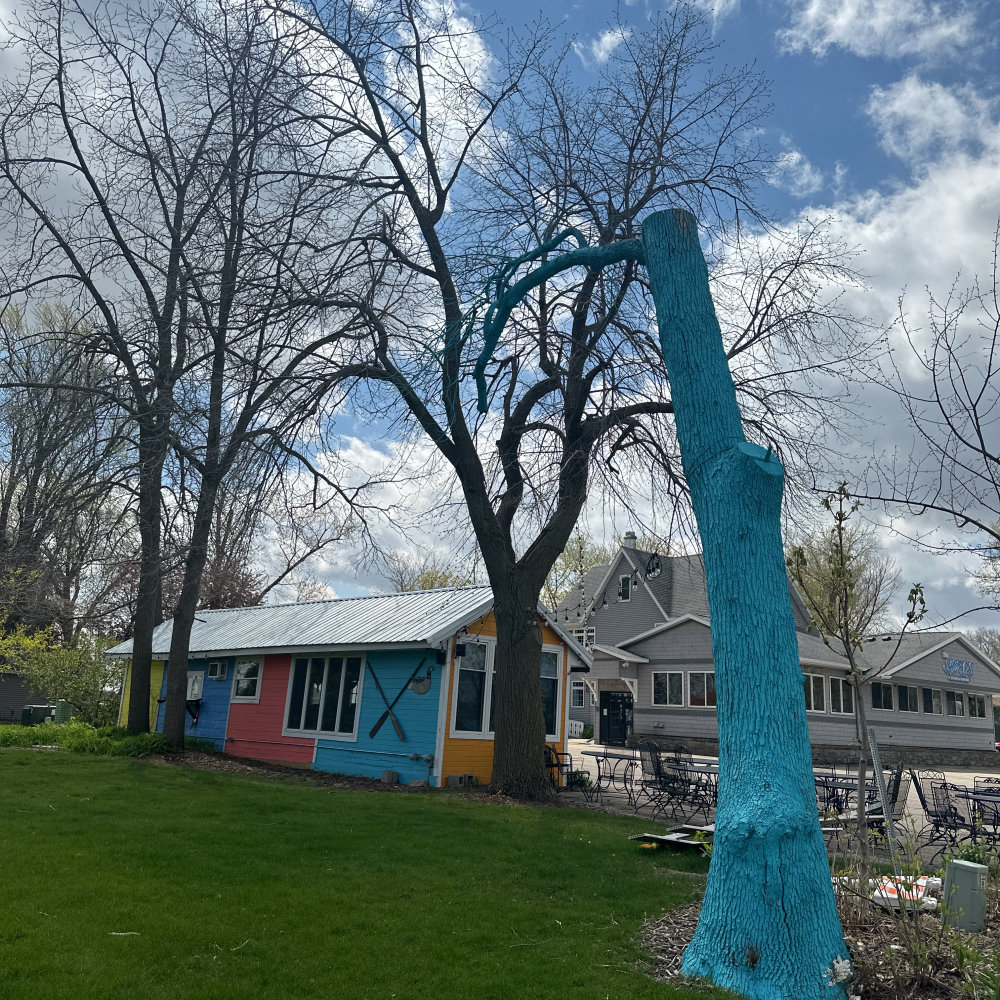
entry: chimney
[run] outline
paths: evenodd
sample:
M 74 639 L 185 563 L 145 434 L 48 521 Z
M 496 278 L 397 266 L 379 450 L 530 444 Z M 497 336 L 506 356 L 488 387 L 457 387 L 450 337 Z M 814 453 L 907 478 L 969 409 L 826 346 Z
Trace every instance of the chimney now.
M 633 531 L 629 530 L 624 535 L 622 543 L 623 547 L 629 549 L 636 549 L 636 535 Z

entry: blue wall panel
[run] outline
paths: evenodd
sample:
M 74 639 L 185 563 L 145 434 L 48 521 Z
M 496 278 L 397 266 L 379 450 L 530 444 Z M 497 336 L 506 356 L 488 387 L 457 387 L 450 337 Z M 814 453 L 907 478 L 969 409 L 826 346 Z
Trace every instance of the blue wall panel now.
M 409 754 L 434 755 L 442 667 L 436 664 L 434 650 L 404 651 L 376 651 L 366 654 L 366 663 L 361 691 L 360 717 L 356 742 L 322 739 L 318 742 L 314 767 L 319 770 L 379 778 L 383 770 L 397 770 L 401 782 L 428 779 L 428 765 L 422 760 L 410 761 Z M 386 708 L 372 675 L 373 670 L 390 704 L 407 682 L 420 661 L 424 661 L 417 676 L 424 677 L 431 668 L 431 687 L 425 694 L 418 695 L 407 688 L 393 710 L 405 738 L 400 741 L 390 719 L 386 720 L 373 739 L 368 734 Z
M 234 663 L 232 658 L 216 657 L 212 660 L 224 660 L 227 665 L 225 680 L 216 680 L 208 678 L 208 659 L 190 659 L 188 665 L 188 671 L 205 671 L 205 678 L 197 724 L 193 720 L 190 714 L 185 715 L 185 735 L 196 739 L 213 741 L 219 751 L 225 750 L 225 738 L 233 676 Z M 156 730 L 162 732 L 165 704 L 160 703 L 157 715 Z M 161 686 L 160 699 L 166 698 L 167 673 L 165 669 Z

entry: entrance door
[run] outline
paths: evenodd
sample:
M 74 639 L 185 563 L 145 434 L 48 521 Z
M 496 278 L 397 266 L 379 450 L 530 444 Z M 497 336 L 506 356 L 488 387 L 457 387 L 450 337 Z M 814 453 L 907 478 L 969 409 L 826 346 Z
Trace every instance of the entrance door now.
M 624 745 L 632 729 L 633 717 L 633 699 L 630 692 L 614 691 L 601 691 L 600 696 L 600 712 L 599 739 L 601 743 L 612 745 Z

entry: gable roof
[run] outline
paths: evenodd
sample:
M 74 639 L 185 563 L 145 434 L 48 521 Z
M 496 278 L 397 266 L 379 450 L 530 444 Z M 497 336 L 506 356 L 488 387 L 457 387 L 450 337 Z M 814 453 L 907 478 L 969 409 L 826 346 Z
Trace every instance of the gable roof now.
M 959 642 L 981 661 L 994 676 L 1000 679 L 1000 666 L 978 649 L 963 632 L 920 632 L 904 633 L 895 657 L 887 669 L 883 669 L 887 656 L 895 649 L 899 635 L 878 636 L 868 640 L 862 646 L 860 652 L 866 673 L 874 674 L 880 672 L 880 677 L 889 678 L 916 662 L 954 642 Z M 880 648 L 886 649 L 885 653 L 879 656 Z
M 461 587 L 299 603 L 197 611 L 189 646 L 189 654 L 346 647 L 434 646 L 492 610 L 493 596 L 490 587 Z M 591 655 L 540 605 L 538 612 L 585 664 L 591 663 Z M 164 658 L 169 654 L 173 620 L 160 624 L 153 632 L 153 657 Z M 108 650 L 108 655 L 127 657 L 133 652 L 131 639 Z
M 639 585 L 644 587 L 662 614 L 662 621 L 691 617 L 708 621 L 709 613 L 704 562 L 702 553 L 672 556 L 658 555 L 661 565 L 661 573 L 652 579 L 646 577 L 646 567 L 655 553 L 623 546 L 609 565 L 590 569 L 583 577 L 582 610 L 580 588 L 575 588 L 557 607 L 556 611 L 570 614 L 569 624 L 582 625 L 605 597 L 623 557 L 634 572 L 638 571 Z M 801 596 L 789 580 L 789 591 L 793 606 L 802 620 L 809 621 L 809 614 Z

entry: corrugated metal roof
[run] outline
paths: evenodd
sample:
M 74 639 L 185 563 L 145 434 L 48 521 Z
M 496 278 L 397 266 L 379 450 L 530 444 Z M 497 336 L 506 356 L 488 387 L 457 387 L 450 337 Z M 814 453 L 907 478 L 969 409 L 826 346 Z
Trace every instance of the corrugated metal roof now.
M 193 626 L 189 649 L 191 653 L 213 653 L 226 651 L 397 644 L 430 645 L 438 642 L 490 610 L 494 601 L 489 586 L 432 590 L 294 604 L 256 606 L 236 609 L 204 610 L 198 612 Z M 172 620 L 156 627 L 153 637 L 153 656 L 161 658 L 168 656 L 172 627 Z M 131 656 L 132 644 L 130 639 L 108 650 L 109 655 Z

